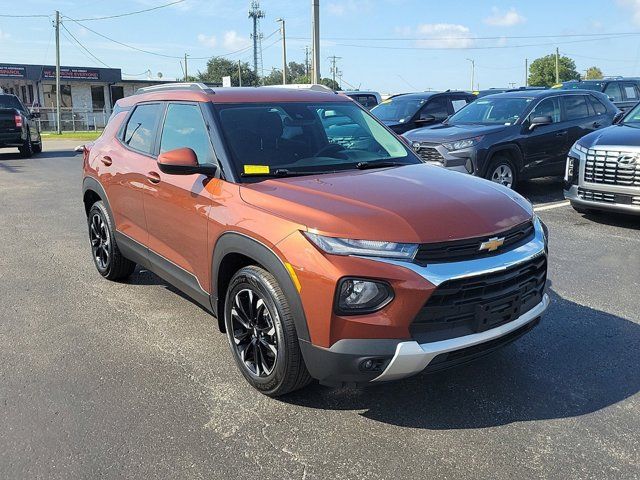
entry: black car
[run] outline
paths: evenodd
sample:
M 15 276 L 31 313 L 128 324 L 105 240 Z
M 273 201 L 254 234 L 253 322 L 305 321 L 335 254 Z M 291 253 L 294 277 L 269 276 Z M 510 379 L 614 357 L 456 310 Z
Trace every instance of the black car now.
M 446 92 L 430 92 L 412 93 L 397 95 L 386 100 L 371 110 L 373 114 L 395 132 L 401 134 L 417 128 L 438 124 L 474 100 L 475 96 L 471 93 L 459 91 L 448 91 Z
M 39 153 L 42 149 L 42 142 L 38 125 L 35 119 L 36 115 L 32 114 L 22 103 L 19 98 L 11 94 L 0 94 L 0 148 L 17 147 L 23 157 L 29 157 L 35 153 Z
M 640 79 L 634 78 L 621 78 L 594 80 L 570 81 L 562 83 L 559 88 L 563 90 L 572 90 L 576 89 L 597 91 L 602 92 L 622 111 L 627 111 L 636 105 L 640 100 Z
M 538 90 L 527 90 L 492 95 L 478 99 L 451 117 L 442 125 L 411 131 L 404 135 L 424 161 L 483 177 L 511 188 L 521 179 L 548 176 L 563 175 L 567 153 L 576 140 L 593 131 L 611 125 L 617 117 L 622 115 L 604 94 L 594 91 Z
M 490 88 L 490 89 L 474 91 L 473 94 L 478 98 L 490 95 L 507 92 L 529 90 L 543 90 L 547 87 L 526 86 L 528 87 L 508 88 Z

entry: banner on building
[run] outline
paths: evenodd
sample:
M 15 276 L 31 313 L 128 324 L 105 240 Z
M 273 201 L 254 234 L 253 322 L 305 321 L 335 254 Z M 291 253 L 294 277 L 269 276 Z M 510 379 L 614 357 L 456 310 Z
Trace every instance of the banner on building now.
M 25 78 L 26 74 L 26 68 L 23 66 L 0 64 L 0 77 L 5 78 Z
M 64 80 L 100 80 L 100 70 L 98 69 L 70 68 L 62 67 L 60 69 L 60 78 Z M 55 79 L 56 73 L 55 68 L 49 67 L 43 67 L 43 79 Z

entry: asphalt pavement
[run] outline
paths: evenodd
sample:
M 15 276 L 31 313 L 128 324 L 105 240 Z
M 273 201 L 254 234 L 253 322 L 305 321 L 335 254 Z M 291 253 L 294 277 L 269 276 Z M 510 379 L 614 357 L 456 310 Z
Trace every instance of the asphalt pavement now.
M 538 205 L 553 205 L 539 211 L 550 230 L 550 274 L 552 303 L 541 324 L 521 340 L 471 365 L 370 388 L 330 388 L 314 385 L 281 399 L 266 398 L 249 387 L 235 367 L 225 339 L 211 316 L 152 273 L 138 270 L 126 283 L 112 283 L 100 278 L 91 261 L 81 196 L 81 157 L 69 151 L 76 143 L 49 142 L 40 156 L 25 160 L 7 150 L 0 153 L 0 479 L 162 478 L 299 479 L 458 478 L 481 479 L 544 478 L 579 479 L 640 478 L 640 220 L 610 214 L 583 216 L 562 203 L 561 182 L 550 178 L 526 183 L 520 190 Z

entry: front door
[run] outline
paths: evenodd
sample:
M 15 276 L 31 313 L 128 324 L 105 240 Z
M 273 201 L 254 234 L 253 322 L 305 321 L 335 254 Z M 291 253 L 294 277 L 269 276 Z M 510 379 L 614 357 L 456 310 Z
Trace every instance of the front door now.
M 198 279 L 207 279 L 210 266 L 207 261 L 207 218 L 211 202 L 210 197 L 205 188 L 210 178 L 200 174 L 182 175 L 172 175 L 161 172 L 156 163 L 147 174 L 156 180 L 146 186 L 144 198 L 146 219 L 149 238 L 148 243 L 151 262 L 162 263 L 161 267 L 166 270 L 173 281 L 194 294 L 210 290 Z M 215 160 L 208 129 L 199 103 L 168 103 L 160 134 L 158 153 L 186 147 L 194 150 L 200 164 L 213 164 Z
M 524 157 L 523 173 L 525 177 L 532 177 L 550 175 L 556 175 L 560 164 L 564 164 L 569 147 L 568 142 L 568 128 L 562 118 L 560 97 L 551 97 L 543 100 L 532 110 L 527 121 L 523 123 L 524 133 L 522 142 Z M 551 117 L 552 123 L 548 125 L 542 125 L 530 130 L 530 124 L 534 117 Z

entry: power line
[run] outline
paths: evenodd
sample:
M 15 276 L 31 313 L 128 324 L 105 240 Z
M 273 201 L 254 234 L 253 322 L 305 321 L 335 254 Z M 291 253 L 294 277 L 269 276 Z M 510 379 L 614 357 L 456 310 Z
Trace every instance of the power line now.
M 108 68 L 112 68 L 111 67 L 101 60 L 95 55 L 76 38 L 67 28 L 64 24 L 65 23 L 61 23 L 61 25 L 64 31 L 66 31 L 82 50 L 83 50 L 91 57 L 99 63 Z
M 144 13 L 157 10 L 181 3 L 187 0 L 176 0 L 169 3 L 141 10 L 125 13 L 107 16 L 99 17 L 90 17 L 86 18 L 76 19 L 74 20 L 81 21 L 92 21 L 109 19 L 118 18 Z
M 0 17 L 7 18 L 49 18 L 53 15 L 40 14 L 22 15 L 3 14 L 0 14 Z

